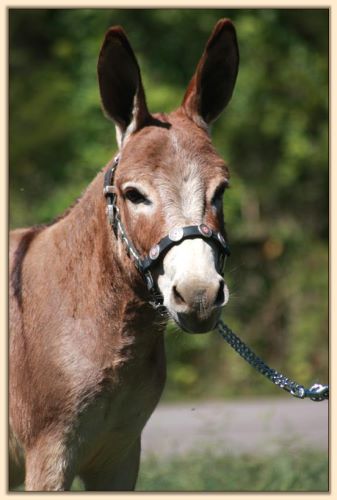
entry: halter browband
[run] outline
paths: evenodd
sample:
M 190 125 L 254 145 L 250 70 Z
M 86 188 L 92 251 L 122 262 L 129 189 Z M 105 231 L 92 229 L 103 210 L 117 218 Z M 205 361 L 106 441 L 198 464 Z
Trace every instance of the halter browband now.
M 104 179 L 104 186 L 103 193 L 107 201 L 106 213 L 107 213 L 109 222 L 117 239 L 120 237 L 127 253 L 144 279 L 151 296 L 150 304 L 156 309 L 162 311 L 166 308 L 163 305 L 163 298 L 155 284 L 152 275 L 151 270 L 160 260 L 169 249 L 176 245 L 180 244 L 184 239 L 199 238 L 215 242 L 220 249 L 219 262 L 220 270 L 222 274 L 226 256 L 230 255 L 229 248 L 220 232 L 214 231 L 205 224 L 181 227 L 177 227 L 173 229 L 155 245 L 150 249 L 149 254 L 142 258 L 138 251 L 128 237 L 124 226 L 121 220 L 118 206 L 116 204 L 117 195 L 114 185 L 114 179 L 115 171 L 119 162 L 119 155 L 114 158 L 112 165 L 105 174 Z

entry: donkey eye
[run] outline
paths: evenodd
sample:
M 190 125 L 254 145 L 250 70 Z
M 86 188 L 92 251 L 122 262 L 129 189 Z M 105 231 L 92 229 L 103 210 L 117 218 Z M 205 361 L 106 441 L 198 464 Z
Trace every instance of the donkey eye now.
M 219 185 L 215 192 L 212 198 L 212 202 L 211 200 L 212 205 L 217 206 L 221 201 L 222 203 L 222 198 L 224 194 L 225 189 L 228 187 L 228 184 L 226 183 Z
M 132 189 L 128 189 L 125 193 L 125 197 L 134 204 L 140 204 L 142 203 L 149 204 L 150 202 L 142 193 L 135 188 L 130 188 Z

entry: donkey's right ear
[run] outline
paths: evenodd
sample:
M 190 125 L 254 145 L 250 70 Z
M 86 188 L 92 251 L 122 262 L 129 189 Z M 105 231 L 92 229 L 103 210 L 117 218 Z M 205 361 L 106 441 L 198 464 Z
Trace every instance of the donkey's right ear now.
M 109 29 L 105 37 L 99 56 L 97 70 L 101 98 L 105 114 L 115 122 L 117 134 L 117 141 L 120 148 L 125 137 L 141 128 L 150 120 L 150 115 L 148 111 L 138 63 L 124 31 L 121 27 L 116 26 Z

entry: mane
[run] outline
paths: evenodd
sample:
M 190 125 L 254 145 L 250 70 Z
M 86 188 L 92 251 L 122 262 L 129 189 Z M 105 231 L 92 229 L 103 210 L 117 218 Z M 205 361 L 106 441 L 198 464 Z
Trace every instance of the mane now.
M 44 226 L 33 226 L 27 230 L 27 231 L 22 237 L 15 252 L 14 257 L 14 261 L 12 270 L 10 278 L 11 285 L 13 289 L 13 293 L 18 303 L 18 305 L 21 310 L 23 309 L 22 296 L 22 274 L 23 262 L 29 248 L 33 240 L 42 230 Z
M 59 215 L 55 216 L 50 222 L 44 223 L 35 226 L 33 227 L 38 228 L 45 229 L 46 228 L 54 225 L 67 217 L 82 198 L 84 193 L 82 193 L 71 205 L 64 210 L 64 212 Z

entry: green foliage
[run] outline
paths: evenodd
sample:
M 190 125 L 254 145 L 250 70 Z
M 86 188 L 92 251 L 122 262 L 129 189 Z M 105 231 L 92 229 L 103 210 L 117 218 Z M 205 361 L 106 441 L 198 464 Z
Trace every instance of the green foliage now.
M 96 74 L 96 59 L 104 33 L 111 24 L 121 24 L 125 29 L 139 58 L 150 111 L 168 111 L 178 106 L 213 26 L 220 17 L 231 17 L 237 29 L 241 63 L 236 89 L 229 107 L 213 128 L 214 145 L 230 165 L 232 187 L 225 196 L 224 207 L 232 251 L 226 274 L 231 294 L 229 305 L 225 308 L 224 319 L 270 364 L 305 383 L 328 379 L 328 237 L 329 225 L 328 76 L 329 10 L 323 9 L 9 9 L 10 38 L 9 42 L 10 82 L 9 147 L 10 225 L 15 227 L 49 221 L 71 204 L 116 150 L 113 125 L 103 117 L 100 108 Z M 169 398 L 260 393 L 275 393 L 275 389 L 252 370 L 215 335 L 189 336 L 170 326 L 167 337 L 169 377 L 165 397 Z

